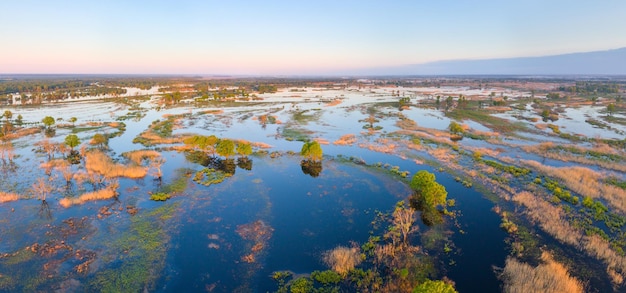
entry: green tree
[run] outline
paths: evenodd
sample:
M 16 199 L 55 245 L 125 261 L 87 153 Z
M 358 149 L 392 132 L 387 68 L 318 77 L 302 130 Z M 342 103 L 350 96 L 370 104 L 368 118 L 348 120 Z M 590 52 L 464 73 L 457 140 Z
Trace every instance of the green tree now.
M 70 147 L 72 150 L 81 143 L 80 140 L 77 135 L 73 134 L 68 134 L 70 135 L 66 136 L 65 141 L 64 141 L 66 145 Z
M 102 134 L 98 133 L 96 133 L 93 137 L 91 143 L 98 146 L 99 148 L 103 148 L 107 143 L 108 141 L 107 137 Z
M 457 293 L 453 286 L 440 280 L 434 281 L 430 280 L 426 280 L 426 281 L 420 284 L 416 287 L 413 289 L 413 293 Z
M 72 117 L 69 119 L 69 123 L 70 121 L 73 125 L 74 126 L 76 125 L 74 125 L 76 121 L 77 121 L 77 118 L 76 117 Z
M 421 170 L 414 175 L 410 183 L 410 187 L 415 191 L 426 208 L 435 208 L 438 206 L 445 206 L 446 203 L 447 193 L 444 186 L 436 182 L 436 178 L 434 174 L 429 172 L 425 170 Z
M 317 141 L 308 141 L 310 142 L 305 142 L 301 150 L 301 155 L 312 161 L 319 161 L 322 159 L 323 153 L 322 149 L 320 145 Z
M 4 115 L 3 113 L 4 118 L 8 121 L 7 122 L 10 120 L 11 120 L 13 113 L 9 110 L 5 110 Z
M 23 118 L 21 114 L 18 114 L 16 121 L 17 125 L 21 126 L 23 122 Z
M 290 292 L 293 293 L 305 293 L 314 292 L 314 287 L 313 282 L 309 279 L 305 277 L 301 277 L 293 281 L 290 287 Z
M 233 141 L 228 139 L 221 139 L 217 144 L 216 149 L 217 153 L 221 156 L 223 156 L 227 158 L 235 154 L 235 145 Z
M 188 138 L 183 141 L 186 144 L 196 148 L 204 152 L 209 152 L 213 157 L 215 153 L 215 147 L 219 140 L 216 136 L 212 135 L 210 136 L 206 136 L 197 135 Z
M 613 116 L 612 115 L 615 111 L 615 104 L 611 103 L 612 104 L 607 105 L 607 112 L 609 116 Z
M 55 120 L 54 118 L 50 116 L 47 116 L 42 119 L 42 123 L 49 129 L 51 128 L 51 126 L 55 124 Z
M 249 156 L 253 151 L 250 143 L 244 142 L 238 143 L 236 151 L 238 155 L 245 157 Z
M 451 121 L 448 128 L 449 128 L 450 132 L 454 134 L 462 134 L 464 131 L 463 127 L 458 123 L 454 121 Z

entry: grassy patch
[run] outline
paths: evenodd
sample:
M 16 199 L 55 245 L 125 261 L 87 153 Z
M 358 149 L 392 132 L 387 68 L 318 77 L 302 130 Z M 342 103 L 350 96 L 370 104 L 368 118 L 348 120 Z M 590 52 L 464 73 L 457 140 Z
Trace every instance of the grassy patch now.
M 460 121 L 465 120 L 471 120 L 480 123 L 493 130 L 502 133 L 510 133 L 518 131 L 523 131 L 528 132 L 528 128 L 526 127 L 524 123 L 518 122 L 512 122 L 508 120 L 490 115 L 487 111 L 483 110 L 467 110 L 458 109 L 446 113 L 446 116 Z

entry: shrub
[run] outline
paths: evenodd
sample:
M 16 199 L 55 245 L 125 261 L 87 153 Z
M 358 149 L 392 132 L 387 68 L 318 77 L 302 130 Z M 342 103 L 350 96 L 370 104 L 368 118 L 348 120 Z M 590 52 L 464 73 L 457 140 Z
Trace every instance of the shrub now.
M 361 262 L 360 252 L 358 248 L 350 248 L 342 246 L 337 247 L 324 253 L 323 258 L 324 262 L 332 268 L 336 272 L 345 277 L 349 271 Z
M 455 293 L 457 292 L 452 285 L 444 282 L 440 280 L 434 281 L 430 280 L 426 280 L 426 281 L 420 284 L 412 290 L 413 293 Z

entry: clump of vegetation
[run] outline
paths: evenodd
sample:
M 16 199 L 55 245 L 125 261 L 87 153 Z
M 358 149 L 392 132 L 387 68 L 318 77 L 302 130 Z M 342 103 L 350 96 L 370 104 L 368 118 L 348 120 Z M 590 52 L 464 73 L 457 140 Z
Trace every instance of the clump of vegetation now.
M 147 168 L 134 165 L 129 166 L 115 163 L 105 154 L 103 152 L 94 150 L 87 153 L 86 156 L 86 169 L 91 172 L 95 172 L 109 178 L 119 177 L 136 178 L 144 178 L 147 174 Z
M 530 169 L 526 168 L 509 165 L 505 165 L 493 160 L 483 160 L 483 163 L 496 169 L 513 175 L 513 176 L 518 177 L 528 175 L 531 171 Z
M 457 293 L 452 284 L 450 284 L 440 280 L 426 280 L 413 289 L 412 293 Z
M 354 247 L 350 248 L 342 246 L 337 247 L 324 253 L 323 258 L 324 262 L 332 268 L 336 272 L 342 276 L 345 277 L 349 271 L 359 264 L 362 260 L 360 254 L 360 250 L 358 247 Z
M 415 193 L 411 196 L 410 201 L 413 208 L 422 211 L 421 217 L 423 222 L 428 225 L 440 223 L 443 221 L 442 214 L 447 213 L 446 207 L 447 201 L 447 192 L 444 186 L 438 183 L 434 174 L 424 170 L 420 170 L 414 175 L 409 185 Z M 438 207 L 443 207 L 443 210 L 439 210 Z
M 161 192 L 159 192 L 151 194 L 150 199 L 154 201 L 165 201 L 172 197 L 171 196 L 171 195 L 167 193 Z
M 308 141 L 310 142 L 305 142 L 301 150 L 301 155 L 307 159 L 308 160 L 315 161 L 319 161 L 321 160 L 323 155 L 323 151 L 320 144 L 316 141 Z
M 0 203 L 15 201 L 16 201 L 21 197 L 17 194 L 13 193 L 9 193 L 0 191 Z
M 227 178 L 231 177 L 232 175 L 231 173 L 227 173 L 223 171 L 210 168 L 204 168 L 196 173 L 193 179 L 194 182 L 201 184 L 205 186 L 209 186 L 213 184 L 218 184 L 222 182 Z
M 64 198 L 59 201 L 60 205 L 67 208 L 73 205 L 82 204 L 88 201 L 101 200 L 113 198 L 118 195 L 117 189 L 120 185 L 116 182 L 111 182 L 106 188 L 91 192 L 85 193 L 75 198 Z
M 123 156 L 129 159 L 129 160 L 137 165 L 142 165 L 143 160 L 153 160 L 162 156 L 159 152 L 152 150 L 134 150 L 136 151 L 126 152 L 121 155 Z
M 504 292 L 518 293 L 533 292 L 541 292 L 552 293 L 563 292 L 580 293 L 584 292 L 584 286 L 580 281 L 570 275 L 566 267 L 555 261 L 549 253 L 543 252 L 541 259 L 544 262 L 536 267 L 520 262 L 512 258 L 507 258 L 501 277 L 504 282 Z

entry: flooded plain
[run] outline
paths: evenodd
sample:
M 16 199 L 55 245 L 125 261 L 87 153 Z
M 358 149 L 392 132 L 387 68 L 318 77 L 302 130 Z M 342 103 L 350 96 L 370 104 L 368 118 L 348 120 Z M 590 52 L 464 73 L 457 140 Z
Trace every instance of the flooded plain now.
M 548 252 L 591 292 L 622 290 L 626 269 L 623 196 L 625 179 L 624 124 L 601 120 L 606 116 L 601 105 L 585 105 L 561 110 L 557 121 L 542 121 L 528 90 L 505 90 L 511 109 L 492 109 L 491 115 L 463 114 L 463 98 L 444 102 L 444 96 L 466 96 L 472 101 L 501 89 L 458 87 L 336 87 L 284 87 L 273 93 L 258 93 L 255 98 L 205 102 L 189 97 L 174 105 L 162 105 L 159 90 L 129 90 L 124 103 L 109 98 L 2 108 L 22 117 L 23 129 L 35 129 L 11 140 L 11 156 L 3 149 L 0 191 L 18 196 L 0 204 L 0 291 L 259 292 L 293 290 L 300 279 L 311 281 L 311 286 L 342 291 L 393 290 L 428 279 L 445 280 L 460 292 L 499 292 L 503 289 L 505 261 L 512 257 L 537 267 L 542 252 Z M 400 201 L 409 206 L 411 177 L 422 169 L 432 173 L 447 192 L 448 203 L 439 221 L 431 222 L 418 215 L 412 222 L 407 246 L 396 253 L 401 257 L 410 252 L 411 262 L 378 259 L 373 248 L 393 241 L 393 214 Z M 210 136 L 252 146 L 252 153 L 220 155 L 189 143 L 192 136 Z M 359 252 L 356 268 L 344 275 L 326 257 L 335 247 L 346 247 Z M 305 164 L 300 152 L 306 141 L 316 141 L 324 151 L 319 163 Z M 334 268 L 341 276 L 341 281 L 325 283 L 314 274 Z M 577 185 L 566 177 L 593 178 L 596 185 Z M 61 147 L 72 134 L 81 141 L 70 149 Z M 450 132 L 451 122 L 462 124 L 462 138 Z M 50 127 L 40 123 L 46 115 L 57 121 Z M 532 193 L 539 205 L 526 200 L 525 193 Z M 98 133 L 107 137 L 106 144 L 95 140 Z M 605 191 L 601 194 L 585 189 L 590 186 Z

